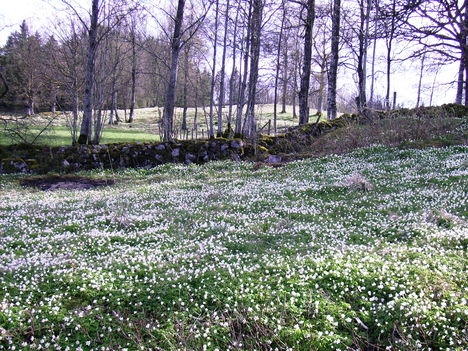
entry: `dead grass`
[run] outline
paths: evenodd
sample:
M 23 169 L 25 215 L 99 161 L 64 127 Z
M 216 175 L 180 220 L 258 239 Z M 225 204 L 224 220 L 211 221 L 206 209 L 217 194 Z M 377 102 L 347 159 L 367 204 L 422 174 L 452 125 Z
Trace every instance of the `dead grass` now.
M 357 148 L 379 144 L 389 146 L 410 146 L 414 147 L 443 146 L 453 144 L 466 144 L 467 140 L 466 131 L 456 130 L 465 123 L 463 119 L 457 118 L 435 119 L 400 118 L 394 119 L 379 120 L 371 124 L 362 125 L 351 124 L 324 135 L 318 138 L 309 145 L 305 151 L 318 155 L 337 154 L 341 154 L 349 152 Z

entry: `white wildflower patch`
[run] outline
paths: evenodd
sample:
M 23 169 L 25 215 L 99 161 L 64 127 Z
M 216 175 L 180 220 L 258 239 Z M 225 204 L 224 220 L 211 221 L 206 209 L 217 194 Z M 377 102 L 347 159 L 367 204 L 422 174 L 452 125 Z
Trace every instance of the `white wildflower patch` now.
M 250 163 L 216 162 L 202 166 L 166 165 L 150 170 L 126 170 L 114 174 L 93 172 L 86 175 L 112 177 L 119 180 L 114 186 L 89 190 L 67 190 L 44 192 L 19 188 L 15 176 L 0 176 L 0 350 L 257 350 L 343 350 L 372 348 L 395 350 L 462 350 L 466 347 L 467 294 L 466 273 L 467 207 L 466 147 L 419 150 L 395 150 L 376 146 L 345 155 L 291 163 L 281 168 L 264 167 L 254 171 Z

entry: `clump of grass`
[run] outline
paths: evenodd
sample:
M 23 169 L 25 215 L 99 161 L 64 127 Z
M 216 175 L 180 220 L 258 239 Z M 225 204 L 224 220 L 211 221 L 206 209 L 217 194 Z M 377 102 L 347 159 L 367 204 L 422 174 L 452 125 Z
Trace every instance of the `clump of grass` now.
M 462 219 L 442 209 L 443 210 L 434 210 L 429 213 L 427 217 L 428 221 L 435 224 L 440 227 L 448 229 L 451 229 L 457 226 L 462 225 L 466 225 L 466 222 Z
M 367 191 L 371 191 L 373 188 L 372 184 L 361 174 L 359 173 L 354 173 L 345 178 L 345 179 L 340 185 L 356 190 L 367 192 Z

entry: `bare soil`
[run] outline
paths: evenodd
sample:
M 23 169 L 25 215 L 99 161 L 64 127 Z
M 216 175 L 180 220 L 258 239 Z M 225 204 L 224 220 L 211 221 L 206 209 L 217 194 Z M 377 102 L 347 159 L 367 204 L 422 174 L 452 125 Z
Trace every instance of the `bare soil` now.
M 93 189 L 97 187 L 114 185 L 115 181 L 111 179 L 100 179 L 71 175 L 48 175 L 44 176 L 24 178 L 20 180 L 20 185 L 28 187 L 34 187 L 44 191 L 67 190 L 86 190 Z

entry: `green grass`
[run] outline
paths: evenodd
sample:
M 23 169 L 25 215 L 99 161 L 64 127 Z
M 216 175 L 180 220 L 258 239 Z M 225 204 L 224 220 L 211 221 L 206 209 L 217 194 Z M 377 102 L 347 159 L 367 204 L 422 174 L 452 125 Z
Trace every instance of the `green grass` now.
M 148 133 L 142 130 L 138 130 L 109 127 L 106 127 L 103 132 L 101 144 L 106 144 L 124 142 L 152 142 L 160 140 L 159 135 Z M 71 141 L 70 131 L 67 127 L 61 126 L 52 126 L 44 137 L 39 139 L 39 143 L 45 143 L 51 146 L 61 146 L 70 145 Z M 0 145 L 9 145 L 11 142 L 4 134 L 0 133 Z M 32 130 L 32 135 L 39 131 L 36 130 Z
M 281 168 L 255 168 L 252 163 L 214 162 L 203 166 L 170 164 L 151 169 L 88 172 L 81 175 L 115 178 L 116 185 L 95 190 L 46 192 L 20 187 L 17 182 L 25 175 L 0 175 L 0 349 L 22 349 L 89 350 L 227 350 L 446 350 L 461 351 L 466 349 L 467 283 L 467 146 L 419 150 L 401 150 L 376 146 L 357 150 L 347 155 L 293 162 Z M 372 184 L 372 190 L 360 191 L 351 182 L 357 172 Z
M 158 126 L 162 115 L 162 108 L 143 108 L 135 110 L 135 116 L 133 124 L 123 123 L 111 126 L 106 123 L 103 125 L 104 129 L 101 144 L 105 144 L 117 142 L 134 142 L 157 141 L 160 139 Z M 71 145 L 71 135 L 69 130 L 66 126 L 66 120 L 63 115 L 59 115 L 57 119 L 53 122 L 53 125 L 44 136 L 37 143 L 55 146 Z M 257 105 L 257 119 L 259 129 L 264 126 L 271 118 L 271 133 L 273 133 L 273 105 Z M 292 126 L 297 125 L 298 119 L 293 117 L 292 110 L 292 106 L 287 106 L 287 113 L 282 114 L 278 113 L 278 120 L 277 125 L 280 131 Z M 199 108 L 197 120 L 198 128 L 198 138 L 207 137 L 207 125 L 203 109 Z M 187 123 L 189 131 L 189 138 L 192 138 L 192 133 L 195 114 L 195 108 L 189 108 L 187 115 Z M 177 107 L 175 114 L 174 129 L 179 132 L 182 119 L 182 109 Z M 13 141 L 7 137 L 0 127 L 0 145 L 9 145 Z M 226 119 L 228 112 L 228 108 L 224 108 L 223 113 Z M 119 115 L 122 119 L 125 111 L 119 111 Z M 37 129 L 32 129 L 30 133 L 33 137 Z M 185 138 L 185 135 L 181 136 L 178 132 L 177 138 Z M 267 127 L 264 128 L 263 133 L 267 133 Z M 193 133 L 194 137 L 197 135 Z

